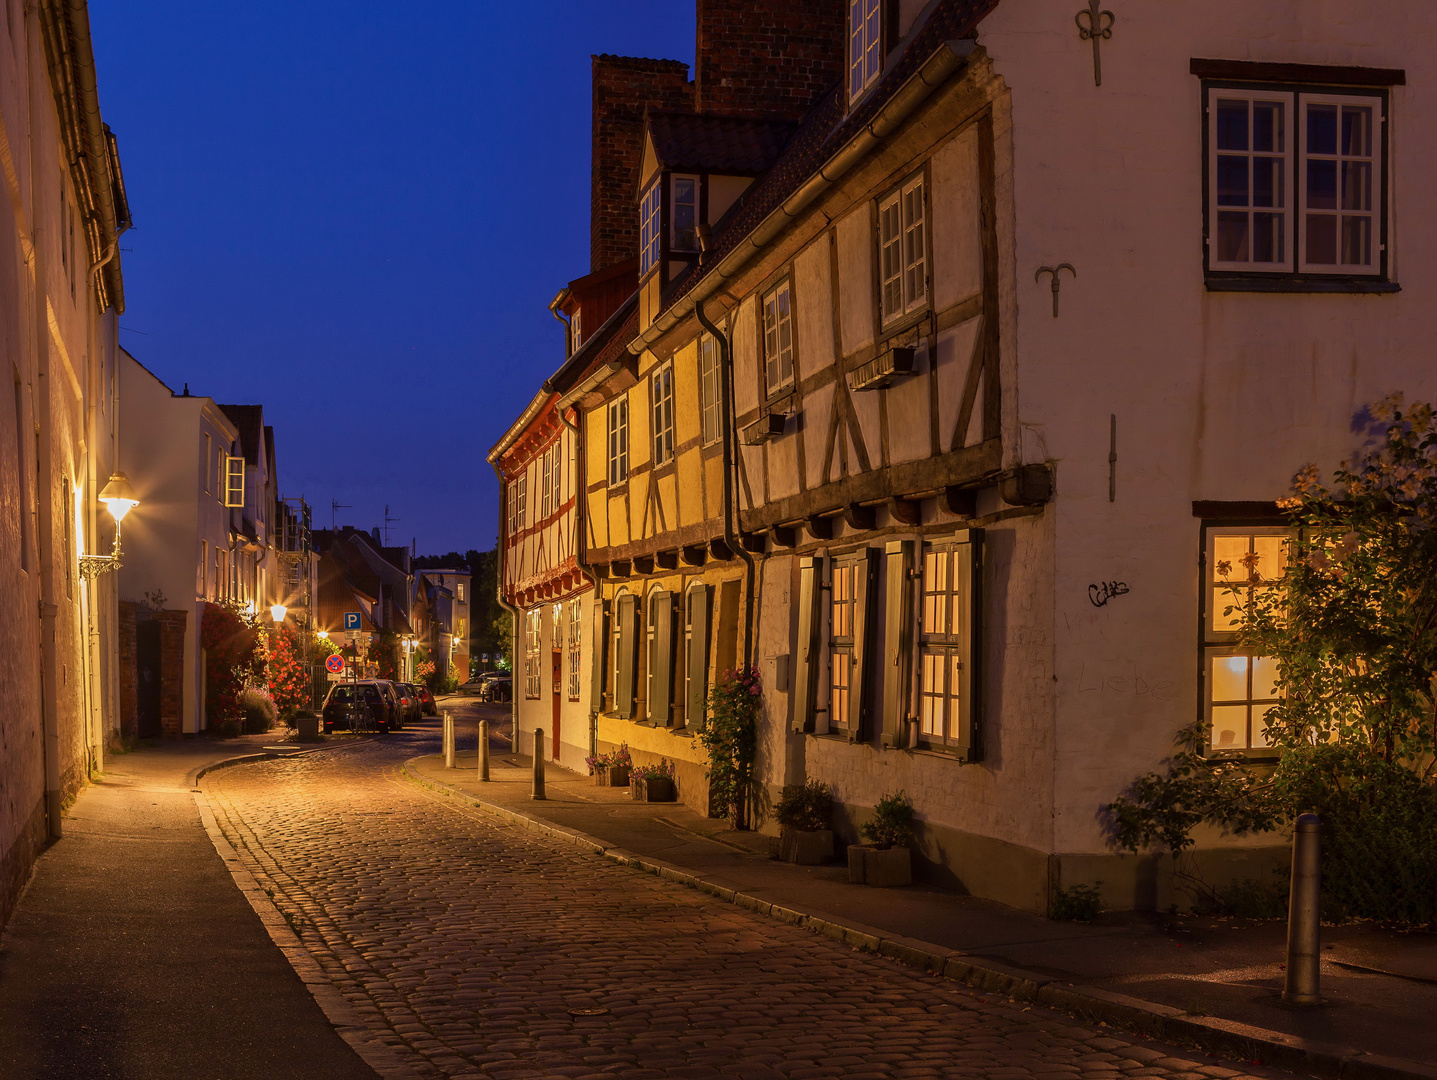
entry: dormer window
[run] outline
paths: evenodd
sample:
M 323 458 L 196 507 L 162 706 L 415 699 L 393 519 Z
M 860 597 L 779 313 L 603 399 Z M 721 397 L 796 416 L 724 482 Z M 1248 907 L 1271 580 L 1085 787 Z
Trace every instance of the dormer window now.
M 697 250 L 696 229 L 698 218 L 699 177 L 687 175 L 674 175 L 672 179 L 672 225 L 671 246 L 674 251 L 692 252 Z
M 582 343 L 581 308 L 575 308 L 570 319 L 570 355 L 578 351 Z
M 882 16 L 887 0 L 850 0 L 849 39 L 849 92 L 851 101 L 857 100 L 881 74 L 883 61 L 882 37 Z
M 641 277 L 658 264 L 660 258 L 661 184 L 657 178 L 644 194 L 641 201 L 640 264 L 640 273 Z

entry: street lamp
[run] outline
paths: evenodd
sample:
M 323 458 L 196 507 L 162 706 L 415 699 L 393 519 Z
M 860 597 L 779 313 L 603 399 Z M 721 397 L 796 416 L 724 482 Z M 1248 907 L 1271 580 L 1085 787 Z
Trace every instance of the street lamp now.
M 116 524 L 112 552 L 109 556 L 87 555 L 81 556 L 79 570 L 82 578 L 92 578 L 109 571 L 117 570 L 121 564 L 121 523 L 126 514 L 140 503 L 123 472 L 115 472 L 97 497 L 105 505 Z
M 283 622 L 287 612 L 286 606 L 282 603 L 277 602 L 269 608 L 274 623 L 278 624 Z
M 330 635 L 328 629 L 321 629 L 316 632 L 316 636 L 322 640 L 328 640 Z

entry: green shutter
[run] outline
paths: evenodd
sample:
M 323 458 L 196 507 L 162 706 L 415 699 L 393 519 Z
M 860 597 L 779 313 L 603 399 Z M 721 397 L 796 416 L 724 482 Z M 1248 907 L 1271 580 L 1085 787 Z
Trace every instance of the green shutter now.
M 822 557 L 803 557 L 799 559 L 798 625 L 792 664 L 791 708 L 792 730 L 799 732 L 814 732 L 815 683 L 819 654 L 817 628 L 819 621 L 820 577 L 823 561 Z
M 846 720 L 852 741 L 867 741 L 870 737 L 869 727 L 870 711 L 867 705 L 867 687 L 871 661 L 869 645 L 872 638 L 870 632 L 870 618 L 876 605 L 872 602 L 876 588 L 877 577 L 873 565 L 877 550 L 869 547 L 863 551 L 855 567 L 855 601 L 853 627 L 853 657 L 850 693 L 849 717 L 835 720 Z
M 706 585 L 696 585 L 687 592 L 689 635 L 687 666 L 686 722 L 690 728 L 697 729 L 704 725 L 706 717 L 706 681 L 709 649 L 708 636 L 709 601 L 710 588 Z
M 964 761 L 981 760 L 982 621 L 981 617 L 983 545 L 983 530 L 975 529 L 967 532 L 966 539 L 959 543 L 954 552 L 953 580 L 959 593 L 955 600 L 955 612 L 959 621 L 955 631 L 959 638 L 960 664 L 958 748 Z
M 668 726 L 670 716 L 673 664 L 673 594 L 666 591 L 651 592 L 649 603 L 653 605 L 652 622 L 655 638 L 652 654 L 653 666 L 649 687 L 650 691 L 647 703 L 648 719 L 657 726 Z
M 615 712 L 620 718 L 632 719 L 634 714 L 635 682 L 635 654 L 638 638 L 637 609 L 635 597 L 631 594 L 622 594 L 617 601 L 617 630 L 615 644 L 615 683 L 614 694 Z
M 882 742 L 885 747 L 896 747 L 904 745 L 909 710 L 912 655 L 912 587 L 910 579 L 914 552 L 914 542 L 909 540 L 889 541 L 885 546 L 885 593 L 883 638 L 884 674 L 884 702 L 882 720 Z
M 607 672 L 606 661 L 607 661 L 610 626 L 610 604 L 596 595 L 593 605 L 594 625 L 591 641 L 591 683 L 590 712 L 599 713 L 604 711 L 604 695 Z

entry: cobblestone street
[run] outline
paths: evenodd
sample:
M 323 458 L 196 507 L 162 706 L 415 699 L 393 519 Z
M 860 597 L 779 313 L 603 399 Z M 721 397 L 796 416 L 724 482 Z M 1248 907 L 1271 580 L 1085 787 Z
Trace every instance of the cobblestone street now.
M 396 768 L 408 758 L 437 749 L 438 733 L 430 726 L 387 738 L 352 742 L 298 758 L 236 766 L 207 775 L 202 784 L 225 834 L 337 988 L 379 1037 L 409 1057 L 417 1074 L 432 1077 L 957 1077 L 1280 1076 L 1254 1066 L 1252 1072 L 1110 1031 L 1087 1028 L 1063 1015 L 971 991 L 509 825 L 399 779 Z

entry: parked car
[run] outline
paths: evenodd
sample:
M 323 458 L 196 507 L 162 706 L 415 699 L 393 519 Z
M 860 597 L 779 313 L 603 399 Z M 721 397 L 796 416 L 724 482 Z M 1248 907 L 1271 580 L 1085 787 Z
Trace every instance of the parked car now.
M 478 675 L 465 682 L 458 687 L 458 693 L 463 694 L 480 695 L 485 685 L 489 679 L 498 674 L 494 672 L 486 672 Z
M 419 719 L 420 713 L 412 688 L 409 684 L 402 682 L 393 682 L 392 686 L 396 695 L 400 722 L 398 726 L 402 728 L 404 724 L 415 722 Z
M 480 700 L 487 702 L 506 702 L 510 700 L 512 695 L 512 679 L 507 675 L 496 675 L 486 681 L 479 694 Z
M 408 711 L 405 719 L 406 723 L 417 723 L 422 719 L 423 713 L 422 701 L 419 688 L 411 683 L 398 684 L 404 689 L 408 704 Z
M 385 732 L 389 730 L 389 706 L 378 686 L 374 682 L 350 683 L 341 682 L 332 685 L 322 708 L 322 729 L 327 735 L 337 728 L 347 730 L 374 730 Z
M 426 686 L 420 685 L 416 687 L 419 696 L 423 715 L 430 716 L 437 716 L 437 704 L 433 692 Z
M 405 717 L 405 709 L 401 701 L 397 685 L 392 680 L 372 680 L 379 688 L 387 703 L 389 712 L 389 730 L 398 730 L 402 729 Z

